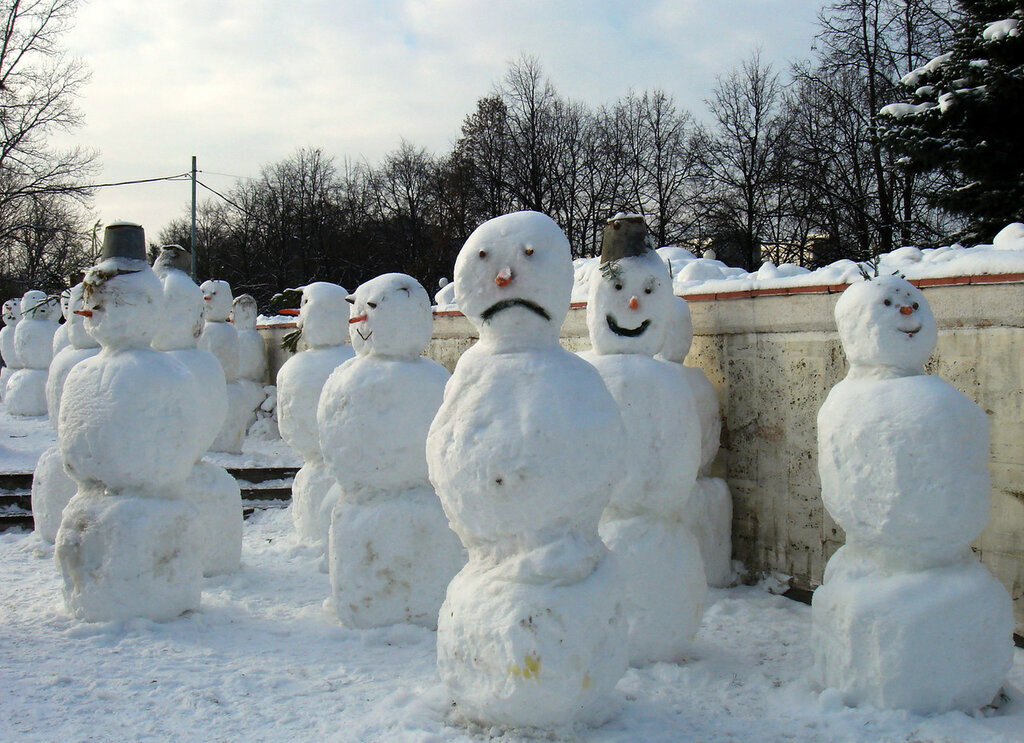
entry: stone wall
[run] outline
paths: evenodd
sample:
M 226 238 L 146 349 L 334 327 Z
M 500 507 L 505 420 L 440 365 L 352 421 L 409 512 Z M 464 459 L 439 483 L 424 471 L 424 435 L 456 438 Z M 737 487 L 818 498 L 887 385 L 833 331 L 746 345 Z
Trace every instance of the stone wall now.
M 822 507 L 816 457 L 816 413 L 831 387 L 845 375 L 847 366 L 834 326 L 832 310 L 842 286 L 707 295 L 689 298 L 696 338 L 687 363 L 703 368 L 720 394 L 723 419 L 722 448 L 715 464 L 716 474 L 727 479 L 734 497 L 733 557 L 743 562 L 752 577 L 767 573 L 786 573 L 795 588 L 810 590 L 820 584 L 826 561 L 844 541 L 844 535 Z M 1018 634 L 1024 635 L 1024 276 L 940 280 L 920 281 L 939 325 L 939 346 L 928 367 L 978 403 L 987 412 L 991 425 L 992 518 L 973 547 L 1014 598 Z M 458 313 L 438 313 L 428 355 L 451 369 L 476 338 L 474 327 Z M 589 347 L 583 306 L 574 306 L 562 329 L 563 345 L 574 351 Z

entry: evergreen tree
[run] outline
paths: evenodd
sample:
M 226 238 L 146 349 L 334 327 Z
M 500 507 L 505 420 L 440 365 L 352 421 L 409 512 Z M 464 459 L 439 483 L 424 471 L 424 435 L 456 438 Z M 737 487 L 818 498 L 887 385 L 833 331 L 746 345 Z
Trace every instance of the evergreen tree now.
M 988 241 L 1009 222 L 1024 221 L 1024 138 L 1021 134 L 1024 117 L 1024 0 L 960 0 L 965 16 L 952 50 L 905 76 L 902 82 L 910 93 L 908 102 L 889 105 L 881 110 L 886 142 L 904 157 L 899 162 L 912 174 L 935 170 L 944 176 L 945 184 L 929 194 L 934 205 L 964 219 L 965 229 L 958 237 L 967 244 Z

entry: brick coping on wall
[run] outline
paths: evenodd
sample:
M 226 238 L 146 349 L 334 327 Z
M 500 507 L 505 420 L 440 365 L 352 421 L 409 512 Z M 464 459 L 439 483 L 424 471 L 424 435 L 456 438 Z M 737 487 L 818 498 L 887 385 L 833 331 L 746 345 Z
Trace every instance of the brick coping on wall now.
M 781 287 L 736 291 L 690 294 L 682 297 L 688 301 L 697 302 L 753 298 L 761 296 L 780 296 L 814 294 L 837 294 L 849 287 L 848 283 L 803 286 Z M 910 283 L 920 288 L 947 286 L 984 285 L 1017 282 L 1024 282 L 1024 273 L 944 277 L 934 278 L 911 279 Z M 453 317 L 462 315 L 460 310 L 442 310 L 433 312 L 435 317 Z M 286 323 L 257 325 L 260 329 L 276 327 L 285 328 L 293 328 L 297 325 L 293 322 Z M 570 306 L 573 310 L 586 308 L 587 302 L 574 302 Z

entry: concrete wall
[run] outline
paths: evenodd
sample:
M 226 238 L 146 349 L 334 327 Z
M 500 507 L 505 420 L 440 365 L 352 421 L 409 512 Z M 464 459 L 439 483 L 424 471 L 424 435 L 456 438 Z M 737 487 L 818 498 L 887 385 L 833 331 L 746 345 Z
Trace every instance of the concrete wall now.
M 822 507 L 817 469 L 816 414 L 830 388 L 846 374 L 847 365 L 835 330 L 832 312 L 841 287 L 821 287 L 790 294 L 755 292 L 690 298 L 696 340 L 687 363 L 703 368 L 719 392 L 723 418 L 722 448 L 715 464 L 716 473 L 728 480 L 734 499 L 733 556 L 744 563 L 753 577 L 773 571 L 788 574 L 794 587 L 810 590 L 820 584 L 826 561 L 844 541 L 844 535 Z M 990 468 L 992 477 L 991 520 L 974 545 L 984 564 L 1002 581 L 1014 599 L 1018 634 L 1024 635 L 1024 276 L 983 286 L 966 280 L 938 280 L 938 286 L 922 286 L 940 326 L 938 348 L 928 367 L 978 403 L 990 417 L 992 438 Z M 459 356 L 476 340 L 475 328 L 458 313 L 440 313 L 435 319 L 435 333 L 427 354 L 452 370 Z M 589 347 L 584 308 L 574 307 L 562 328 L 563 344 L 573 351 Z

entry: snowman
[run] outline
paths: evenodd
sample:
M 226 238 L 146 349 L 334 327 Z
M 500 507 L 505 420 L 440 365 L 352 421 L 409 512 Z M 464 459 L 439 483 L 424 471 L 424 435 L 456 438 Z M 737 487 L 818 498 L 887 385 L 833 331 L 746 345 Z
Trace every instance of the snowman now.
M 814 674 L 819 685 L 837 689 L 846 704 L 908 710 L 920 714 L 976 709 L 991 703 L 1012 663 L 1013 614 L 1009 595 L 972 553 L 970 546 L 989 519 L 988 424 L 984 411 L 946 382 L 923 371 L 938 339 L 935 321 L 923 294 L 903 278 L 888 276 L 852 284 L 834 307 L 839 337 L 850 364 L 848 375 L 831 390 L 818 415 L 819 465 L 824 506 L 846 533 L 846 544 L 831 557 L 812 602 L 812 641 L 815 657 Z
M 438 613 L 448 584 L 465 562 L 461 543 L 451 529 L 429 480 L 424 448 L 428 430 L 441 403 L 449 373 L 437 363 L 421 356 L 432 336 L 432 316 L 428 294 L 411 276 L 392 272 L 362 284 L 350 297 L 350 335 L 356 356 L 333 371 L 321 391 L 317 417 L 325 463 L 339 486 L 338 501 L 333 504 L 328 542 L 329 568 L 334 605 L 343 624 L 363 628 L 406 622 L 436 628 Z
M 212 451 L 236 454 L 240 454 L 246 430 L 254 409 L 248 407 L 251 397 L 249 390 L 243 385 L 238 384 L 238 334 L 229 320 L 232 307 L 232 294 L 229 282 L 218 280 L 208 280 L 199 285 L 203 293 L 205 323 L 198 344 L 199 349 L 212 353 L 221 363 L 227 386 L 227 410 L 222 427 L 211 448 Z
M 199 389 L 191 373 L 176 359 L 149 346 L 160 325 L 163 309 L 163 288 L 146 261 L 146 243 L 141 226 L 117 222 L 106 227 L 100 263 L 89 270 L 84 280 L 84 329 L 102 345 L 100 353 L 73 366 L 65 381 L 58 422 L 58 443 L 67 470 L 79 488 L 64 510 L 54 552 L 63 577 L 65 605 L 75 617 L 89 621 L 114 621 L 135 617 L 167 620 L 199 605 L 202 577 L 201 554 L 194 506 L 181 497 L 181 488 L 195 460 L 194 424 L 201 416 Z
M 699 626 L 707 587 L 698 541 L 682 518 L 700 466 L 701 432 L 692 394 L 677 373 L 654 356 L 662 347 L 673 313 L 672 283 L 665 264 L 651 246 L 643 217 L 618 214 L 604 228 L 600 267 L 591 274 L 586 317 L 593 350 L 580 355 L 598 370 L 619 407 L 626 430 L 626 460 L 601 523 L 600 534 L 621 564 L 626 577 L 626 614 L 629 625 L 630 662 L 636 666 L 658 661 L 678 662 L 691 652 L 693 638 Z
M 182 487 L 183 497 L 193 504 L 200 514 L 197 522 L 202 550 L 203 573 L 208 576 L 236 571 L 240 565 L 242 537 L 242 505 L 239 485 L 224 468 L 203 458 L 221 429 L 227 410 L 227 390 L 221 365 L 211 353 L 196 347 L 203 328 L 204 293 L 190 277 L 191 254 L 179 245 L 163 246 L 153 268 L 162 282 L 164 300 L 164 316 L 151 345 L 181 362 L 189 371 L 197 383 L 201 414 L 193 424 L 191 432 L 194 452 L 192 469 Z
M 244 430 L 248 431 L 257 418 L 258 411 L 266 399 L 267 395 L 264 389 L 264 382 L 267 376 L 267 356 L 265 343 L 257 328 L 258 309 L 255 298 L 248 294 L 242 294 L 234 299 L 230 316 L 230 321 L 236 331 L 238 339 L 238 357 L 237 384 L 241 394 L 244 398 L 244 409 L 247 413 Z
M 335 369 L 355 356 L 352 347 L 344 344 L 348 333 L 348 292 L 341 286 L 325 282 L 314 282 L 302 288 L 297 324 L 305 349 L 289 358 L 280 368 L 277 375 L 277 406 L 281 437 L 304 458 L 304 463 L 296 475 L 292 487 L 292 516 L 299 538 L 325 546 L 330 524 L 330 507 L 323 508 L 329 490 L 336 484 L 335 478 L 325 464 L 318 431 L 317 416 L 318 403 L 324 384 Z
M 717 392 L 701 368 L 683 365 L 692 345 L 693 331 L 691 315 L 686 300 L 675 296 L 672 317 L 662 350 L 657 357 L 667 363 L 678 375 L 691 392 L 700 424 L 701 438 L 701 461 L 697 479 L 683 514 L 685 524 L 698 540 L 707 582 L 709 586 L 724 587 L 732 584 L 731 543 L 732 500 L 726 480 L 711 476 L 711 468 L 720 446 L 721 422 L 719 402 Z
M 17 326 L 14 338 L 15 351 L 22 367 L 11 375 L 6 392 L 6 402 L 8 413 L 19 416 L 43 416 L 47 413 L 46 396 L 46 381 L 52 356 L 53 338 L 58 326 L 59 303 L 57 298 L 47 296 L 43 291 L 29 290 L 21 299 L 21 320 Z
M 479 330 L 481 340 L 461 357 L 426 441 L 429 473 L 452 527 L 468 550 L 469 562 L 450 583 L 438 622 L 438 669 L 461 717 L 485 726 L 546 727 L 578 722 L 596 723 L 608 714 L 607 697 L 626 668 L 626 627 L 620 602 L 625 588 L 619 568 L 598 535 L 598 523 L 621 469 L 625 437 L 618 409 L 594 368 L 559 346 L 559 330 L 569 308 L 573 274 L 568 240 L 551 218 L 536 212 L 519 212 L 492 219 L 475 229 L 460 252 L 455 265 L 455 290 L 463 312 Z
M 50 544 L 54 543 L 64 508 L 76 492 L 77 486 L 65 471 L 59 447 L 55 445 L 41 454 L 34 470 L 31 493 L 31 500 L 35 533 L 42 539 Z M 100 346 L 85 329 L 84 318 L 78 311 L 82 310 L 84 285 L 80 283 L 69 290 L 68 307 L 68 322 L 61 327 L 66 327 L 69 345 L 56 354 L 50 366 L 46 386 L 47 412 L 50 424 L 56 429 L 58 423 L 63 389 L 66 379 L 72 368 L 80 362 L 99 353 Z
M 62 291 L 59 298 L 60 302 L 60 311 L 64 322 L 58 326 L 53 337 L 52 346 L 52 354 L 51 358 L 55 358 L 61 350 L 70 345 L 70 340 L 68 335 L 69 329 L 68 325 L 71 311 L 70 306 L 71 288 Z
M 2 316 L 3 326 L 0 330 L 0 356 L 3 360 L 4 365 L 0 372 L 0 399 L 6 401 L 6 388 L 12 374 L 23 366 L 15 350 L 14 340 L 17 326 L 21 319 L 20 299 L 9 299 L 2 305 Z

